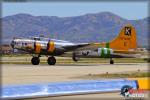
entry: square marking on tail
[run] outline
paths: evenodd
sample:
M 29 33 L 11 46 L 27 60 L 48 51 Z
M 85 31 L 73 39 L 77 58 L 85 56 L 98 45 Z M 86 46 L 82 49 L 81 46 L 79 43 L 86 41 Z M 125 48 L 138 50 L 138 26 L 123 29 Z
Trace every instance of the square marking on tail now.
M 131 36 L 131 27 L 125 27 L 125 33 L 124 31 L 125 35 Z

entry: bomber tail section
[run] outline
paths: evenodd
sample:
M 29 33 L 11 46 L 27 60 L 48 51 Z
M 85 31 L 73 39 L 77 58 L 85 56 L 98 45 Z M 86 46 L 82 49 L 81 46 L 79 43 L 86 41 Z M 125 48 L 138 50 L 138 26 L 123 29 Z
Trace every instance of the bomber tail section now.
M 136 49 L 137 47 L 136 32 L 135 28 L 131 25 L 128 25 L 124 26 L 121 30 L 119 34 L 116 38 L 109 42 L 109 48 L 116 50 L 125 50 Z

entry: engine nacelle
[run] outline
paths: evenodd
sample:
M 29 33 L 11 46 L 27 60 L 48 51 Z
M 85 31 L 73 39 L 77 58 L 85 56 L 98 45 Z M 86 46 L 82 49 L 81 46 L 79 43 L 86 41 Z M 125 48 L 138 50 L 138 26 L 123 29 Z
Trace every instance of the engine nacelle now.
M 50 41 L 49 39 L 47 46 L 47 52 L 53 52 L 55 49 L 55 45 L 54 41 Z
M 98 55 L 103 58 L 105 58 L 110 57 L 113 52 L 113 50 L 108 48 L 98 48 Z
M 35 53 L 39 54 L 41 51 L 41 47 L 42 49 L 41 44 L 40 42 L 35 42 L 34 45 L 34 49 Z
M 48 41 L 48 43 L 41 42 L 39 41 L 35 41 L 34 44 L 34 49 L 35 53 L 40 54 L 38 53 L 44 52 L 53 53 L 55 49 L 55 46 L 54 41 Z

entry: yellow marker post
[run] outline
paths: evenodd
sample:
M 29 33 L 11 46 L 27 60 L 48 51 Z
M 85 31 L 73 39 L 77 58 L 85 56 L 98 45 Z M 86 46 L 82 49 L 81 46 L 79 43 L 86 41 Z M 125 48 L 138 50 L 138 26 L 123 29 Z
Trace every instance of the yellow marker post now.
M 141 89 L 150 90 L 150 78 L 148 77 L 146 78 L 131 78 L 128 80 L 137 80 L 138 88 Z
M 137 79 L 139 87 L 139 89 L 143 89 L 150 90 L 150 78 L 139 78 L 141 79 Z

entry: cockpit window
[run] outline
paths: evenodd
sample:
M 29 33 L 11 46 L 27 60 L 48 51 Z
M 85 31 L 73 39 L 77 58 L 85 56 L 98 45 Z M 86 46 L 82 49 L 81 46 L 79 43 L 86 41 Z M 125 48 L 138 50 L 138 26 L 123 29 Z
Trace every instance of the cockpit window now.
M 40 41 L 40 38 L 38 37 L 34 37 L 34 40 L 36 40 Z

